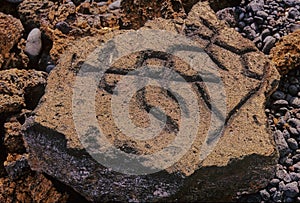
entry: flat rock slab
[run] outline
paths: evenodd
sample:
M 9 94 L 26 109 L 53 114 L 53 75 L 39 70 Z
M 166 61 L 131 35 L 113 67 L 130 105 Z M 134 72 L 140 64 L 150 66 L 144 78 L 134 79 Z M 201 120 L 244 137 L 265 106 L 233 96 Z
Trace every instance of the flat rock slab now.
M 264 108 L 266 98 L 276 87 L 279 75 L 262 53 L 258 51 L 252 43 L 217 19 L 207 2 L 200 2 L 194 6 L 185 21 L 157 19 L 146 23 L 144 27 L 138 31 L 123 31 L 113 32 L 97 37 L 87 37 L 77 42 L 65 52 L 56 68 L 50 74 L 45 94 L 34 115 L 26 121 L 24 135 L 29 153 L 29 164 L 33 169 L 47 174 L 67 184 L 91 201 L 186 201 L 207 200 L 212 201 L 231 200 L 238 191 L 256 191 L 267 184 L 268 180 L 272 177 L 278 156 L 272 137 L 268 130 Z

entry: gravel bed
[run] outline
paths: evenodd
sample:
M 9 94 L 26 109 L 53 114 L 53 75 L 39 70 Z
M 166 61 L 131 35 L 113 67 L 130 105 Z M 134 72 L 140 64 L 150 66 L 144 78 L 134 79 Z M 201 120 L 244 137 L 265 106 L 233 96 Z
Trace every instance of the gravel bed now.
M 268 122 L 273 132 L 274 139 L 279 151 L 280 156 L 273 179 L 269 182 L 267 186 L 254 194 L 248 194 L 245 192 L 238 193 L 237 202 L 300 202 L 300 195 L 299 191 L 300 185 L 300 70 L 292 70 L 286 75 L 282 77 L 278 88 L 272 95 L 267 103 L 265 111 L 268 117 Z M 219 19 L 225 20 L 228 24 L 239 32 L 245 37 L 253 41 L 257 47 L 259 49 L 267 55 L 278 40 L 282 37 L 300 28 L 300 0 L 254 0 L 252 1 L 243 1 L 240 6 L 230 8 L 226 8 L 217 12 Z
M 270 50 L 281 37 L 286 35 L 300 28 L 300 0 L 253 0 L 249 2 L 243 1 L 240 6 L 230 8 L 226 8 L 217 12 L 217 16 L 221 19 L 227 21 L 231 27 L 233 27 L 245 37 L 253 41 L 258 48 L 266 54 L 269 54 Z

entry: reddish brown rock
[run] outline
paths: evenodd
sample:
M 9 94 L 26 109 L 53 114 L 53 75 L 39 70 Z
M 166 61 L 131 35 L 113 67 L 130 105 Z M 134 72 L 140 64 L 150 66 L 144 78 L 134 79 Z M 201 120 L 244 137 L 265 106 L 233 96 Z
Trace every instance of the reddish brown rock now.
M 53 42 L 53 46 L 50 52 L 51 57 L 54 62 L 56 62 L 69 44 L 75 40 L 87 36 L 91 36 L 106 33 L 108 29 L 118 29 L 119 21 L 119 10 L 109 11 L 108 5 L 113 1 L 108 1 L 107 4 L 100 5 L 96 2 L 91 3 L 78 1 L 73 3 L 65 1 L 61 3 L 45 0 L 42 1 L 38 0 L 24 0 L 18 8 L 20 18 L 24 25 L 29 32 L 32 28 L 39 27 L 43 33 Z M 40 12 L 35 12 L 37 10 Z
M 46 84 L 46 79 L 47 75 L 46 73 L 32 70 L 26 70 L 11 69 L 7 70 L 0 71 L 0 105 L 1 123 L 5 122 L 5 116 L 11 113 L 18 112 L 24 108 L 32 109 L 36 106 L 39 99 L 43 93 L 44 88 Z
M 271 50 L 271 55 L 272 61 L 276 67 L 279 72 L 283 75 L 288 73 L 289 70 L 296 69 L 300 67 L 300 30 L 298 30 L 282 38 L 277 42 L 275 47 Z
M 54 187 L 51 181 L 47 179 L 44 175 L 36 173 L 32 173 L 32 174 L 23 179 L 17 180 L 19 181 L 13 182 L 7 178 L 0 178 L 0 201 L 9 203 L 16 202 L 43 202 L 54 203 L 67 202 L 68 195 L 59 193 Z
M 147 20 L 149 20 L 160 17 L 168 19 L 172 19 L 181 17 L 182 18 L 187 17 L 182 4 L 180 0 L 170 1 L 171 0 L 157 1 L 152 1 L 142 0 L 138 1 L 130 0 L 124 0 L 126 1 L 121 1 L 122 15 L 121 19 L 122 27 L 129 28 L 137 29 L 143 26 Z
M 13 17 L 14 16 L 4 14 L 0 12 L 0 70 L 4 68 L 15 67 L 21 63 L 17 61 L 27 60 L 26 59 L 23 52 L 21 51 L 20 55 L 11 52 L 12 48 L 17 46 L 22 35 L 24 30 L 23 26 L 21 23 L 21 21 Z

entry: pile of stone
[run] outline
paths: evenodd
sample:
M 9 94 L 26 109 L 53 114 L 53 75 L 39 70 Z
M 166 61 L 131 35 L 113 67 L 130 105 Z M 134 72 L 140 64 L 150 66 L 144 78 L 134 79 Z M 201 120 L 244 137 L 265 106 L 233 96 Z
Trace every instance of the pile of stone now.
M 271 49 L 280 38 L 300 28 L 300 1 L 296 0 L 252 0 L 254 1 L 244 2 L 239 6 L 230 8 L 226 8 L 222 10 L 217 12 L 218 18 L 225 20 L 233 27 L 245 37 L 253 41 L 259 49 L 263 51 L 265 54 L 269 54 Z
M 274 133 L 273 134 L 280 156 L 275 173 L 275 177 L 270 181 L 267 187 L 255 194 L 245 195 L 241 194 L 239 201 L 243 202 L 252 201 L 258 202 L 262 201 L 267 202 L 300 202 L 300 196 L 299 192 L 300 184 L 300 68 L 299 64 L 300 60 L 300 29 L 280 39 L 276 47 L 271 50 L 272 61 L 283 75 L 278 88 L 271 96 L 267 103 L 267 107 L 265 111 L 268 117 L 268 121 L 271 128 Z

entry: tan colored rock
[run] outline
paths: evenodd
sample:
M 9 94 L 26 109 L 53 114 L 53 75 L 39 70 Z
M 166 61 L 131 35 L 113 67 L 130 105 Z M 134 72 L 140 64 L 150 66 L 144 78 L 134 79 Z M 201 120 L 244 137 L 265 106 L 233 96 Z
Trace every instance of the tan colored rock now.
M 51 181 L 47 179 L 43 174 L 33 173 L 24 179 L 17 180 L 19 181 L 13 182 L 7 178 L 0 178 L 0 201 L 3 202 L 45 202 L 54 203 L 67 202 L 68 195 L 59 193 L 54 187 Z
M 4 122 L 5 116 L 7 114 L 17 112 L 24 108 L 32 109 L 37 105 L 35 99 L 39 100 L 38 98 L 43 94 L 43 90 L 46 84 L 46 79 L 47 75 L 46 73 L 33 70 L 26 70 L 11 69 L 7 70 L 0 71 L 0 106 L 1 122 Z
M 13 47 L 17 45 L 23 33 L 24 29 L 22 25 L 20 20 L 17 19 L 10 15 L 6 15 L 6 14 L 0 12 L 0 69 L 3 67 L 7 68 L 12 62 L 17 60 L 15 54 L 11 53 L 10 52 Z
M 46 36 L 53 41 L 53 46 L 50 52 L 52 60 L 56 62 L 61 54 L 65 51 L 66 47 L 75 40 L 87 36 L 93 36 L 105 33 L 110 29 L 118 29 L 119 25 L 119 9 L 111 11 L 108 9 L 108 5 L 113 1 L 109 1 L 105 5 L 99 6 L 96 1 L 92 3 L 84 2 L 69 3 L 65 1 L 61 3 L 45 0 L 42 1 L 38 0 L 24 0 L 18 8 L 18 11 L 26 29 L 30 30 L 38 26 Z M 39 12 L 35 12 L 37 9 Z
M 152 19 L 161 17 L 167 19 L 172 19 L 180 17 L 185 17 L 186 15 L 182 4 L 180 0 L 170 1 L 171 0 L 157 1 L 153 1 L 141 0 L 137 1 L 131 0 L 121 1 L 122 13 L 121 21 L 123 27 L 137 29 L 143 26 L 147 20 L 152 20 Z
M 165 200 L 196 201 L 230 201 L 238 191 L 254 192 L 265 186 L 272 176 L 278 158 L 278 154 L 267 126 L 264 108 L 266 97 L 272 91 L 279 76 L 274 67 L 270 66 L 268 59 L 249 41 L 217 19 L 207 2 L 200 2 L 193 7 L 186 20 L 169 20 L 157 19 L 146 23 L 145 27 L 136 32 L 131 31 L 135 37 L 130 39 L 130 31 L 121 31 L 110 32 L 100 37 L 86 37 L 69 47 L 62 56 L 58 65 L 51 73 L 46 91 L 41 103 L 35 111 L 35 115 L 26 121 L 25 137 L 29 154 L 29 164 L 35 170 L 46 173 L 70 186 L 91 201 L 115 200 L 120 201 L 161 201 Z M 177 94 L 153 85 L 147 86 L 137 91 L 131 97 L 125 97 L 119 105 L 113 106 L 114 94 L 119 95 L 136 87 L 143 87 L 143 80 L 152 78 L 160 78 L 177 87 L 182 91 Z M 103 76 L 101 82 L 96 85 L 95 96 L 86 96 L 93 88 L 88 77 L 81 77 L 79 71 L 84 67 L 88 68 L 87 75 L 96 76 L 103 62 L 101 56 L 112 60 L 123 52 L 130 53 L 114 62 Z M 124 43 L 111 42 L 111 48 L 96 56 L 100 62 L 90 61 L 87 67 L 83 65 L 86 60 L 91 60 L 92 52 L 113 37 L 121 36 Z M 156 133 L 153 138 L 134 137 L 145 134 L 124 130 L 120 125 L 130 126 L 129 119 L 136 126 L 128 130 L 146 128 L 155 122 L 158 126 L 159 132 L 152 128 L 146 133 Z M 108 143 L 128 155 L 119 157 L 111 151 L 104 153 L 105 146 L 101 146 L 95 125 L 99 126 Z M 169 158 L 176 161 L 153 174 L 130 176 L 130 172 L 140 169 L 162 166 L 167 162 Z M 126 156 L 146 157 L 166 149 L 176 138 L 181 139 L 179 144 L 175 145 L 163 154 L 148 160 L 147 158 L 134 162 Z M 183 60 L 185 51 L 191 51 L 190 55 L 202 53 L 204 58 L 200 63 L 190 64 Z M 86 110 L 95 99 L 95 112 L 88 109 L 87 113 L 76 114 L 76 109 Z M 114 115 L 122 112 L 128 108 L 128 117 L 117 123 L 118 117 Z M 108 162 L 97 162 L 90 156 L 99 153 L 98 159 L 104 157 Z M 164 72 L 162 66 L 175 71 L 178 75 Z M 86 87 L 77 100 L 75 95 L 81 87 Z M 139 52 L 134 52 L 133 47 L 148 46 Z M 123 82 L 129 82 L 122 88 L 115 90 L 115 87 Z M 218 123 L 223 118 L 225 123 L 224 128 L 218 128 Z M 180 46 L 186 38 L 191 40 L 187 46 Z M 195 139 L 189 145 L 185 142 L 194 135 Z M 173 49 L 179 49 L 181 54 L 171 54 Z M 187 107 L 199 105 L 195 112 Z M 192 88 L 191 92 L 184 88 L 186 83 Z M 195 99 L 186 99 L 194 94 L 198 95 Z M 155 37 L 154 41 L 147 41 L 149 36 Z M 165 119 L 165 125 L 160 129 L 160 123 Z M 81 129 L 85 130 L 84 135 L 78 136 Z M 177 36 L 175 42 L 171 41 L 173 34 Z M 83 80 L 75 86 L 75 82 L 78 78 Z M 187 150 L 181 157 L 177 157 L 183 150 Z M 147 71 L 140 67 L 151 66 Z M 135 77 L 148 72 L 152 74 Z M 138 35 L 147 32 L 147 37 Z M 118 51 L 113 52 L 113 47 L 118 47 Z M 219 74 L 220 81 L 213 77 Z M 226 106 L 226 114 L 221 110 Z M 221 87 L 212 84 L 223 84 Z M 167 159 L 160 159 L 166 155 Z
M 295 69 L 300 67 L 300 30 L 298 30 L 288 35 L 283 37 L 277 42 L 275 47 L 271 50 L 271 55 L 272 61 L 276 67 L 279 72 L 283 75 L 288 73 L 289 70 Z

